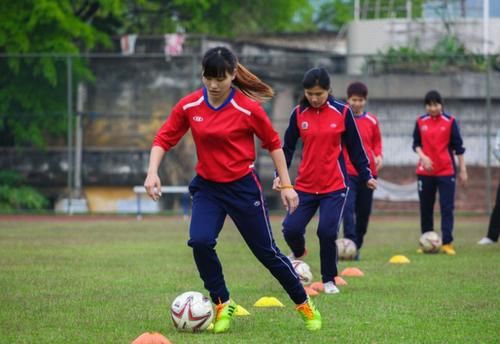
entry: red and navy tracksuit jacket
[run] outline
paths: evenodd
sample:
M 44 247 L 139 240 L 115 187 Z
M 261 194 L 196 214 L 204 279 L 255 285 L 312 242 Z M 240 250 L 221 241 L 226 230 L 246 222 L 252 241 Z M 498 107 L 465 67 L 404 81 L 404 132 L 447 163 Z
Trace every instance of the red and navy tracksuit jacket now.
M 425 170 L 420 160 L 419 160 L 416 171 L 417 175 L 428 176 L 455 176 L 456 172 L 456 167 L 453 153 L 460 155 L 464 153 L 463 142 L 455 117 L 444 113 L 434 117 L 427 114 L 421 116 L 417 119 L 413 135 L 413 150 L 420 146 L 423 152 L 433 161 L 433 171 L 427 171 Z
M 316 194 L 327 193 L 347 188 L 347 175 L 346 164 L 343 153 L 344 147 L 349 147 L 348 153 L 351 160 L 358 170 L 361 180 L 366 181 L 372 178 L 372 172 L 369 167 L 368 158 L 364 148 L 351 110 L 348 105 L 336 100 L 330 96 L 325 104 L 318 108 L 296 106 L 292 112 L 289 125 L 285 133 L 283 148 L 288 166 L 290 166 L 298 139 L 302 139 L 303 145 L 302 158 L 295 183 L 296 190 Z
M 196 168 L 197 175 L 191 182 L 189 187 L 192 197 L 192 213 L 188 245 L 192 247 L 195 261 L 201 277 L 214 303 L 226 302 L 229 298 L 229 292 L 226 286 L 220 262 L 215 251 L 216 242 L 227 215 L 231 217 L 245 241 L 255 255 L 281 284 L 296 304 L 304 303 L 307 296 L 290 262 L 279 250 L 275 243 L 260 182 L 253 169 L 255 154 L 254 135 L 262 141 L 262 147 L 271 152 L 281 147 L 279 135 L 273 128 L 270 120 L 260 104 L 252 100 L 237 89 L 232 89 L 224 103 L 215 109 L 208 101 L 206 89 L 202 88 L 185 97 L 175 105 L 170 115 L 158 132 L 152 145 L 161 147 L 166 151 L 173 147 L 190 128 L 196 146 L 198 161 Z
M 455 117 L 443 113 L 435 117 L 425 114 L 417 118 L 413 136 L 413 149 L 420 147 L 425 155 L 431 159 L 433 168 L 430 172 L 425 170 L 420 159 L 417 165 L 416 171 L 418 179 L 418 187 L 420 203 L 421 225 L 421 233 L 434 230 L 433 211 L 437 191 L 439 190 L 439 197 L 441 212 L 441 226 L 443 245 L 453 242 L 453 225 L 454 219 L 453 215 L 455 198 L 456 168 L 454 154 L 459 155 L 464 154 L 463 141 Z
M 378 120 L 376 116 L 368 112 L 364 112 L 363 114 L 354 116 L 358 130 L 360 134 L 362 142 L 370 163 L 370 168 L 374 176 L 377 176 L 377 171 L 374 156 L 382 156 L 382 138 Z M 344 151 L 344 158 L 346 162 L 348 175 L 353 176 L 358 176 L 358 172 L 350 160 L 349 155 L 345 149 Z

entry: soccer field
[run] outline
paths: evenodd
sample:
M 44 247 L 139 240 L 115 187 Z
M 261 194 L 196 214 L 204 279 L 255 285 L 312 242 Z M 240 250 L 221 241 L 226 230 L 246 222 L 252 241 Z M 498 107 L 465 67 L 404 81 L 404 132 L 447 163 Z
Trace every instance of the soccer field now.
M 250 312 L 250 316 L 236 318 L 228 333 L 217 335 L 208 332 L 193 334 L 177 332 L 171 324 L 169 310 L 172 300 L 180 293 L 190 290 L 206 292 L 196 271 L 190 248 L 186 244 L 189 221 L 166 217 L 136 221 L 132 218 L 109 220 L 62 220 L 25 221 L 0 219 L 0 343 L 128 343 L 145 331 L 159 331 L 174 343 L 480 343 L 497 343 L 500 339 L 500 245 L 484 247 L 475 244 L 486 232 L 487 218 L 456 217 L 455 241 L 457 256 L 419 255 L 416 251 L 419 234 L 418 217 L 372 218 L 360 262 L 341 262 L 339 269 L 355 265 L 365 273 L 365 277 L 344 277 L 348 283 L 337 296 L 321 294 L 314 299 L 323 317 L 323 330 L 313 333 L 306 331 L 301 319 L 279 284 L 251 254 L 231 222 L 227 220 L 217 247 L 232 298 Z M 314 222 L 307 230 L 309 255 L 305 260 L 311 266 L 315 281 L 319 279 L 319 257 Z M 252 305 L 262 296 L 275 296 L 284 304 L 285 308 L 257 308 Z M 272 219 L 274 234 L 279 247 L 288 254 L 280 230 L 280 217 Z M 388 260 L 395 254 L 405 255 L 411 260 L 411 264 L 399 265 L 388 264 Z

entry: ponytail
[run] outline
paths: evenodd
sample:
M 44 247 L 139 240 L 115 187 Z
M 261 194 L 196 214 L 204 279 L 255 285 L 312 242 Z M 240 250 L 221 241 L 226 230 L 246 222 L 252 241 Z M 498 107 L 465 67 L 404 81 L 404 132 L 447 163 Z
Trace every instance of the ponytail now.
M 245 94 L 252 99 L 261 102 L 271 99 L 273 97 L 274 93 L 273 89 L 268 85 L 260 80 L 257 76 L 252 73 L 245 67 L 239 63 L 235 55 L 226 47 L 215 47 L 208 50 L 205 54 L 202 61 L 203 75 L 206 77 L 221 77 L 226 75 L 226 73 L 232 74 L 236 71 L 235 81 L 233 79 L 233 84 Z
M 274 92 L 272 88 L 261 80 L 240 63 L 238 61 L 236 71 L 236 76 L 233 84 L 239 88 L 244 94 L 253 99 L 257 101 L 262 102 L 269 100 L 274 96 Z

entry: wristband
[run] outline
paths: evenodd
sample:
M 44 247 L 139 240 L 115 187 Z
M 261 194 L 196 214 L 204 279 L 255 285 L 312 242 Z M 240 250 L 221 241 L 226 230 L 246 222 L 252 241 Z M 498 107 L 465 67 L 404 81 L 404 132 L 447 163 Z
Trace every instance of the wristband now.
M 288 185 L 282 185 L 278 188 L 283 189 L 293 189 L 294 187 L 294 186 L 290 184 Z

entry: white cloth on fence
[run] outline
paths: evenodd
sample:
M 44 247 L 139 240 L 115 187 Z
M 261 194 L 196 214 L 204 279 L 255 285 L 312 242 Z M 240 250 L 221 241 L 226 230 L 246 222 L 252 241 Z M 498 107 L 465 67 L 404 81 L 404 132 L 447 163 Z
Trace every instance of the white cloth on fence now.
M 402 201 L 418 201 L 418 196 L 417 183 L 416 181 L 412 183 L 408 184 L 395 184 L 379 178 L 377 181 L 377 188 L 374 192 L 374 200 L 393 201 L 397 202 Z
M 134 54 L 135 50 L 135 45 L 138 34 L 129 34 L 129 35 L 125 35 L 121 37 L 120 42 L 122 53 L 122 55 L 129 55 Z
M 185 41 L 185 35 L 181 33 L 176 33 L 172 34 L 165 34 L 164 37 L 165 41 L 164 52 L 167 57 L 172 56 L 177 56 L 182 54 L 183 50 L 183 45 Z

